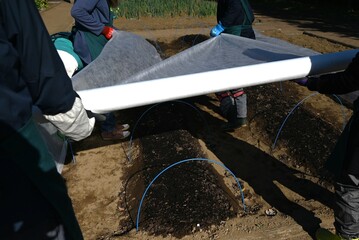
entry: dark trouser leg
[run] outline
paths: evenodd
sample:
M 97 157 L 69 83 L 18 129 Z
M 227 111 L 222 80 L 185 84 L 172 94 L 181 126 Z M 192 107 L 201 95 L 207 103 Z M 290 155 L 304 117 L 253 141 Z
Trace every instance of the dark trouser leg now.
M 230 93 L 231 92 L 219 92 L 221 93 L 216 93 L 216 95 L 220 102 L 220 110 L 222 114 L 223 118 L 224 117 L 229 121 L 234 121 L 236 117 L 237 114 L 234 100 Z
M 337 207 L 335 210 L 335 226 L 337 234 L 342 236 L 346 238 L 355 238 L 359 237 L 359 178 L 351 175 L 344 176 L 337 182 L 335 196 L 336 194 L 336 201 Z
M 109 113 L 104 114 L 106 118 L 106 120 L 105 121 L 101 123 L 101 131 L 104 132 L 111 132 L 115 129 L 116 125 L 116 119 L 114 113 L 111 112 Z
M 216 94 L 220 101 L 220 107 L 222 114 L 228 121 L 227 123 L 222 126 L 222 130 L 227 131 L 233 131 L 233 130 L 247 125 L 247 121 L 246 117 L 247 115 L 246 96 L 244 93 L 243 89 L 236 89 L 238 90 L 233 90 L 225 92 L 218 93 Z
M 83 239 L 82 234 L 73 209 L 71 200 L 68 195 L 66 186 L 63 178 L 58 173 L 53 159 L 47 147 L 34 122 L 30 119 L 26 125 L 0 142 L 0 161 L 3 165 L 0 169 L 0 239 L 63 239 L 64 229 L 69 239 Z
M 18 168 L 12 161 L 5 161 L 3 167 L 5 171 L 1 171 L 0 180 L 1 184 L 0 214 L 0 239 L 49 239 L 51 238 L 46 238 L 47 234 L 61 226 L 60 219 L 52 205 L 47 201 L 33 184 Z M 56 236 L 55 231 L 50 236 Z

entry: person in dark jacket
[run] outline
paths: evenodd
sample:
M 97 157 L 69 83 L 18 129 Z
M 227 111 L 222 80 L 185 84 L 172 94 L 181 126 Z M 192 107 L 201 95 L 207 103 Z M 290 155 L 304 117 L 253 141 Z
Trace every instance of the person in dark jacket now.
M 255 39 L 255 35 L 252 26 L 254 20 L 254 16 L 251 8 L 247 0 L 218 0 L 217 11 L 217 20 L 218 24 L 211 30 L 210 35 L 214 38 L 222 33 L 230 34 L 248 38 Z M 242 126 L 246 126 L 247 122 L 247 97 L 243 88 L 240 88 L 217 93 L 216 94 L 220 102 L 220 108 L 223 115 L 228 121 L 223 127 L 223 130 L 227 131 L 231 131 Z
M 112 37 L 115 31 L 113 24 L 113 17 L 109 7 L 117 7 L 118 3 L 118 0 L 75 0 L 74 4 L 71 10 L 71 14 L 75 21 L 74 50 L 86 65 L 87 65 L 98 57 L 106 44 Z M 104 140 L 113 140 L 124 139 L 130 135 L 128 124 L 116 124 L 116 119 L 113 112 L 105 114 L 107 120 L 101 123 L 101 135 Z
M 336 209 L 334 209 L 335 220 L 334 224 L 336 231 L 336 235 L 324 229 L 319 229 L 316 234 L 317 238 L 321 240 L 340 239 L 359 239 L 359 96 L 354 102 L 354 107 L 353 114 L 346 126 L 339 139 L 325 166 L 334 173 L 336 177 L 335 195 L 336 197 Z M 325 94 L 345 94 L 359 90 L 359 52 L 348 66 L 345 71 L 336 73 L 323 75 L 318 77 L 310 77 L 296 82 L 305 86 L 310 90 L 315 91 Z
M 32 109 L 35 105 L 49 121 L 58 129 L 61 134 L 78 141 L 90 135 L 94 125 L 94 119 L 89 119 L 80 99 L 76 93 L 59 57 L 33 0 L 0 0 L 0 127 L 0 160 L 1 164 L 0 185 L 0 239 L 83 239 L 63 178 L 57 171 L 53 157 L 49 151 L 45 141 L 33 119 Z

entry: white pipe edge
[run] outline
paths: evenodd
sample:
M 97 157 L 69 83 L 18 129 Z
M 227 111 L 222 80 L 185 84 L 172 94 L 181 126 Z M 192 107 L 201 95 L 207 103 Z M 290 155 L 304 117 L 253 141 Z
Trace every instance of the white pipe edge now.
M 301 78 L 311 75 L 316 75 L 334 72 L 343 71 L 359 51 L 359 50 L 349 50 L 341 52 L 325 54 L 312 56 L 252 65 L 213 71 L 204 72 L 159 79 L 94 89 L 78 91 L 79 94 L 86 109 L 96 113 L 103 113 L 146 105 L 213 93 L 231 89 L 246 87 Z

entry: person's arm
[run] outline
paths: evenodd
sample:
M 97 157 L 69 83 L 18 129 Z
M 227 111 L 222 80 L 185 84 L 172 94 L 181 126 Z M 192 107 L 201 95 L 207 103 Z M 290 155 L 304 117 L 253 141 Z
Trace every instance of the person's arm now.
M 63 134 L 75 140 L 80 140 L 91 134 L 94 124 L 94 119 L 89 119 L 80 99 L 77 94 L 73 89 L 71 80 L 68 76 L 65 69 L 35 5 L 33 0 L 1 0 L 0 5 L 2 26 L 9 42 L 17 52 L 18 58 L 17 68 L 19 72 L 20 78 L 13 79 L 14 85 L 21 84 L 15 81 L 24 81 L 28 91 L 32 99 L 32 103 L 40 109 L 46 118 L 52 122 Z M 12 94 L 20 94 L 16 92 Z
M 227 7 L 226 9 L 222 9 L 223 13 L 222 16 L 220 20 L 222 24 L 224 27 L 228 27 L 233 25 L 240 21 L 241 18 L 243 23 L 244 16 L 245 14 L 243 10 L 242 5 L 240 0 L 229 0 L 228 3 Z
M 316 91 L 326 94 L 344 94 L 359 90 L 359 52 L 348 66 L 345 71 L 331 74 L 327 74 L 316 77 L 309 77 L 306 85 L 309 90 Z
M 71 10 L 71 14 L 75 21 L 83 27 L 84 27 L 89 31 L 90 31 L 96 35 L 100 35 L 102 32 L 104 28 L 105 24 L 100 22 L 98 19 L 94 18 L 91 14 L 94 10 L 98 4 L 99 0 L 77 0 L 74 4 Z
M 68 111 L 72 107 L 77 93 L 73 90 L 71 81 L 68 77 L 62 63 L 52 42 L 36 7 L 32 0 L 2 0 L 2 9 L 3 21 L 7 24 L 3 24 L 7 37 L 17 51 L 19 55 L 21 74 L 30 92 L 34 105 L 36 105 L 46 114 L 55 114 Z

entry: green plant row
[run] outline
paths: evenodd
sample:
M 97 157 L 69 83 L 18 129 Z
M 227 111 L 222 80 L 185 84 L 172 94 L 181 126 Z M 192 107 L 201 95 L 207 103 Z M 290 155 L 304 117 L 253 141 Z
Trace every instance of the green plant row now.
M 48 0 L 35 0 L 35 3 L 38 9 L 41 10 L 46 9 L 48 6 Z
M 216 14 L 216 1 L 198 0 L 124 0 L 120 1 L 119 8 L 113 9 L 114 15 L 127 18 L 138 18 L 142 16 L 158 17 L 169 16 L 209 16 Z

